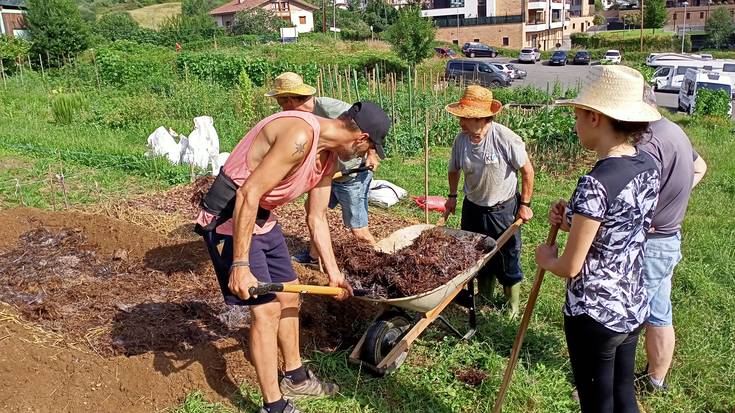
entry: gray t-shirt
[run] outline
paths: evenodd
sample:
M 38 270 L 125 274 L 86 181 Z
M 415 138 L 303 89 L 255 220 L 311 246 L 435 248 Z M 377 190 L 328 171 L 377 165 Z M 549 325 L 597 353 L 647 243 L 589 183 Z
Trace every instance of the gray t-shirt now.
M 523 140 L 515 133 L 503 125 L 494 122 L 485 137 L 477 144 L 472 143 L 468 135 L 461 132 L 455 139 L 449 161 L 448 172 L 463 171 L 465 176 L 463 192 L 468 200 L 480 206 L 492 206 L 509 199 L 514 196 L 518 189 L 517 171 L 526 164 L 528 158 Z
M 335 119 L 350 109 L 353 105 L 340 100 L 327 97 L 316 97 L 315 100 L 314 109 L 313 113 L 318 116 L 331 119 Z M 338 167 L 339 171 L 344 171 L 360 167 L 364 161 L 364 157 L 358 157 L 345 161 L 338 159 Z M 353 174 L 355 173 L 333 180 L 337 182 L 344 182 L 354 178 L 358 174 Z
M 651 132 L 644 135 L 637 147 L 651 155 L 660 171 L 661 185 L 658 202 L 656 207 L 651 225 L 657 235 L 673 235 L 680 231 L 691 193 L 694 174 L 694 162 L 698 157 L 685 132 L 676 123 L 664 118 L 650 124 Z

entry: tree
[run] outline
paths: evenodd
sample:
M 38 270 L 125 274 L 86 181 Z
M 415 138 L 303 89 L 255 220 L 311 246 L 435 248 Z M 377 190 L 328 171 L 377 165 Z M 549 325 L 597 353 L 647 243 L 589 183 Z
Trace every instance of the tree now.
M 436 27 L 431 19 L 423 18 L 421 15 L 420 8 L 416 6 L 409 6 L 403 8 L 399 13 L 398 20 L 387 30 L 387 40 L 390 42 L 398 56 L 406 60 L 409 64 L 414 65 L 433 55 L 433 43 L 435 39 L 436 31 Z
M 708 38 L 708 42 L 711 47 L 718 48 L 724 48 L 728 46 L 734 31 L 735 31 L 735 25 L 731 19 L 728 9 L 725 7 L 719 7 L 714 10 L 707 21 L 706 20 L 705 28 Z
M 184 0 L 181 2 L 182 14 L 186 16 L 194 16 L 203 15 L 207 14 L 210 10 L 214 8 L 215 4 L 210 0 Z
M 30 32 L 34 54 L 49 57 L 47 64 L 54 65 L 60 65 L 63 56 L 83 51 L 88 47 L 90 35 L 89 26 L 82 18 L 76 5 L 72 0 L 29 0 L 27 14 L 25 18 L 26 24 Z
M 222 33 L 222 29 L 217 26 L 213 18 L 207 15 L 185 16 L 184 14 L 167 18 L 158 30 L 158 41 L 163 44 L 172 46 L 176 43 L 182 43 L 192 41 L 207 39 L 211 39 L 215 36 Z
M 595 0 L 594 3 L 595 9 L 595 13 L 599 14 L 605 11 L 604 6 L 601 0 Z
M 664 27 L 668 19 L 666 7 L 666 0 L 646 0 L 644 3 L 644 28 L 653 28 L 653 33 L 655 33 L 655 29 Z
M 127 13 L 121 12 L 123 13 L 117 13 L 107 14 L 101 17 L 96 23 L 94 27 L 94 32 L 111 41 L 120 40 L 130 40 L 136 37 L 139 29 L 138 23 Z
M 370 25 L 363 18 L 363 13 L 350 11 L 337 8 L 336 26 L 340 29 L 340 37 L 344 39 L 355 40 L 361 40 L 370 38 L 371 34 L 370 29 Z M 328 5 L 325 9 L 327 32 L 332 25 L 334 20 L 333 8 Z M 322 32 L 321 10 L 314 12 L 315 20 L 314 32 Z
M 604 16 L 600 14 L 596 14 L 593 18 L 593 23 L 596 27 L 597 26 L 605 24 L 605 20 Z
M 628 13 L 623 16 L 623 21 L 625 25 L 630 26 L 634 26 L 638 27 L 640 24 L 640 12 L 638 11 L 633 11 L 635 12 Z
M 379 33 L 384 31 L 395 22 L 398 16 L 398 11 L 384 0 L 368 0 L 364 13 L 363 19 L 368 25 L 372 26 L 374 32 Z
M 246 34 L 253 35 L 271 35 L 276 34 L 280 37 L 280 29 L 292 26 L 287 21 L 279 17 L 273 12 L 256 6 L 255 8 L 237 13 L 235 17 L 235 21 L 231 27 L 232 34 L 240 35 Z

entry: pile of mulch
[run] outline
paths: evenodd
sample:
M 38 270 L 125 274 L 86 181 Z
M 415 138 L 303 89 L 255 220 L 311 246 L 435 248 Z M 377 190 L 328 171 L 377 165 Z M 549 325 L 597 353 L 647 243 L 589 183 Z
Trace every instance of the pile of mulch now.
M 354 288 L 367 290 L 369 295 L 379 298 L 396 298 L 410 296 L 430 291 L 447 283 L 463 271 L 475 264 L 487 252 L 486 237 L 478 234 L 453 236 L 438 227 L 423 232 L 411 245 L 390 254 L 376 251 L 370 246 L 351 243 L 335 245 L 335 251 L 339 265 Z
M 479 386 L 488 376 L 488 375 L 485 371 L 470 367 L 466 368 L 454 370 L 454 375 L 457 380 L 461 381 L 470 386 L 475 387 Z

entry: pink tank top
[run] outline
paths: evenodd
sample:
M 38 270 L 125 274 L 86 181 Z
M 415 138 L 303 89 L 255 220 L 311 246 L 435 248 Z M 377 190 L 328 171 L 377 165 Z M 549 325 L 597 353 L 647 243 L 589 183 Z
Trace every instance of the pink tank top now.
M 326 174 L 331 173 L 336 160 L 336 154 L 330 152 L 328 159 L 319 170 L 316 163 L 317 151 L 320 132 L 320 126 L 316 116 L 308 112 L 294 111 L 283 111 L 265 118 L 249 131 L 233 150 L 223 167 L 223 171 L 239 188 L 245 183 L 252 171 L 248 164 L 247 157 L 253 142 L 262 129 L 273 120 L 288 117 L 300 118 L 309 124 L 313 131 L 313 141 L 309 152 L 298 169 L 284 179 L 274 188 L 263 196 L 260 201 L 260 206 L 265 209 L 270 210 L 287 203 L 307 192 L 316 186 Z M 263 234 L 269 232 L 275 225 L 278 219 L 272 211 L 265 224 L 261 227 L 256 224 L 254 230 L 254 234 Z M 197 222 L 201 225 L 206 225 L 216 217 L 202 209 L 197 218 Z M 232 235 L 232 219 L 216 227 L 219 234 Z

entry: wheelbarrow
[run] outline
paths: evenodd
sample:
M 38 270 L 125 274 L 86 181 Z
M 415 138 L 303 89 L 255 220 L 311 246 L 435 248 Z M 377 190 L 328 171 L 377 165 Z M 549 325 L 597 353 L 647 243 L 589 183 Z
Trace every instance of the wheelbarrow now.
M 518 220 L 505 231 L 495 242 L 495 246 L 473 265 L 460 273 L 447 283 L 430 291 L 407 297 L 388 299 L 382 299 L 369 296 L 356 296 L 357 299 L 381 304 L 383 308 L 355 346 L 348 359 L 350 362 L 366 368 L 375 375 L 382 376 L 392 373 L 402 365 L 408 356 L 409 347 L 428 326 L 438 319 L 451 333 L 465 340 L 472 338 L 475 334 L 477 325 L 474 289 L 474 280 L 477 273 L 498 251 L 518 229 L 523 221 Z M 435 227 L 434 225 L 422 224 L 400 229 L 378 243 L 376 248 L 385 253 L 391 253 L 411 244 L 424 231 Z M 441 313 L 451 302 L 467 310 L 468 328 L 462 331 L 449 322 Z M 450 228 L 440 227 L 451 236 L 475 235 L 469 232 Z

